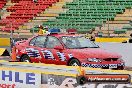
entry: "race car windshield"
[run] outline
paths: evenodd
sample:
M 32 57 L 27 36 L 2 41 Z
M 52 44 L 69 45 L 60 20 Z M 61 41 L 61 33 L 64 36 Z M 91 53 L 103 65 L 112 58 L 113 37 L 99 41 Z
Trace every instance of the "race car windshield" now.
M 76 49 L 89 48 L 98 48 L 100 47 L 88 39 L 85 39 L 87 38 L 80 36 L 82 37 L 78 36 L 80 37 L 76 36 L 75 37 L 73 36 L 63 36 L 62 39 L 63 44 L 64 43 L 66 47 L 72 49 Z

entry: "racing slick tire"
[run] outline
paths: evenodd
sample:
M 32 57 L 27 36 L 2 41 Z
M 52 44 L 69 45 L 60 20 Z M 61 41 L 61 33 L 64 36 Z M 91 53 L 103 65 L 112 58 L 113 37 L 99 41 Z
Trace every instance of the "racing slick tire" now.
M 31 62 L 29 56 L 27 55 L 23 55 L 21 58 L 21 62 Z
M 75 59 L 71 59 L 68 64 L 68 66 L 81 66 L 81 64 L 79 60 Z

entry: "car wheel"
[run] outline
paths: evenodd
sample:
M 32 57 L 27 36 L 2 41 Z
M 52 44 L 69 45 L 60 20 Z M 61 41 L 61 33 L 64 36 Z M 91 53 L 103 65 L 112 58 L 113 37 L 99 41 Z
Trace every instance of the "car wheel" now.
M 71 66 L 81 66 L 80 61 L 76 59 L 71 59 L 73 60 L 70 60 L 68 65 Z
M 24 62 L 31 62 L 29 56 L 25 55 L 23 57 L 22 55 L 21 61 Z

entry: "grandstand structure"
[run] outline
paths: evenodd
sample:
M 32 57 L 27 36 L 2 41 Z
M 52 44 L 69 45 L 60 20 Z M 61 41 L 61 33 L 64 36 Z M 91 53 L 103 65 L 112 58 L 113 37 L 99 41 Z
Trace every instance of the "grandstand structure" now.
M 6 2 L 6 0 L 0 0 L 0 9 L 1 9 L 5 6 Z
M 105 36 L 124 36 L 128 37 L 131 32 L 132 28 L 132 0 L 37 0 L 37 2 L 36 3 L 31 0 L 1 0 L 0 3 L 0 11 L 1 15 L 0 26 L 0 35 L 9 35 L 11 30 L 13 30 L 15 36 L 18 33 L 25 36 L 26 35 L 31 35 L 32 37 L 32 32 L 34 31 L 38 31 L 38 25 L 48 26 L 50 28 L 59 28 L 63 30 L 64 31 L 67 29 L 72 28 L 76 29 L 81 33 L 85 33 L 89 31 L 90 30 L 95 29 L 95 32 L 102 31 L 104 37 Z

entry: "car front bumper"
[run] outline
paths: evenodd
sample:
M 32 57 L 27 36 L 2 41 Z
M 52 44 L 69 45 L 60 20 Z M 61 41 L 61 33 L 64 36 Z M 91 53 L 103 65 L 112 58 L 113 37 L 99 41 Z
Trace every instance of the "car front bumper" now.
M 119 63 L 115 64 L 116 63 L 112 64 L 93 64 L 89 63 L 91 64 L 87 63 L 82 63 L 81 66 L 84 67 L 97 68 L 106 68 L 111 69 L 121 67 L 125 67 L 125 63 L 121 62 L 123 63 Z

